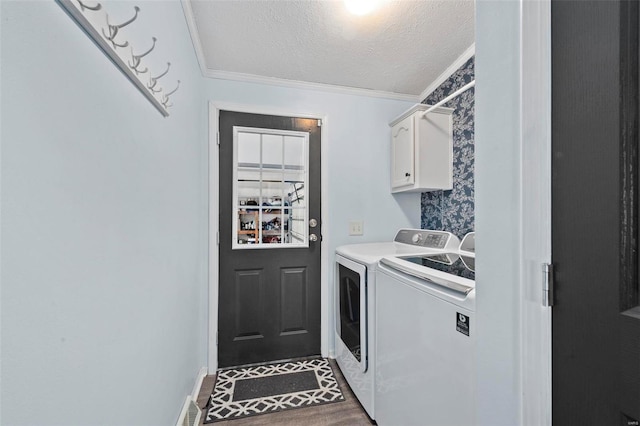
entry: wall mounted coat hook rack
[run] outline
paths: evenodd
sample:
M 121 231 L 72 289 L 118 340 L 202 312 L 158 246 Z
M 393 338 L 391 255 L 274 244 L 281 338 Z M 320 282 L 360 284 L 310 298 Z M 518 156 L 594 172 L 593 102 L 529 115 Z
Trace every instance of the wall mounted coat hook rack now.
M 124 22 L 117 24 L 111 24 L 106 8 L 107 2 L 89 4 L 84 0 L 56 0 L 63 10 L 73 19 L 104 53 L 123 73 L 163 116 L 168 117 L 168 108 L 174 104 L 169 103 L 169 97 L 177 91 L 180 85 L 180 80 L 174 91 L 166 92 L 157 84 L 157 80 L 165 76 L 169 71 L 171 63 L 167 61 L 167 69 L 152 77 L 152 63 L 146 63 L 143 69 L 142 59 L 157 49 L 157 37 L 151 37 L 152 41 L 151 47 L 139 54 L 134 54 L 135 48 L 131 46 L 130 51 L 119 48 L 130 46 L 130 41 L 117 41 L 116 38 L 119 34 L 121 29 L 132 24 L 138 17 L 140 10 L 139 6 L 134 6 L 134 15 Z M 141 38 L 134 37 L 136 26 L 132 25 L 133 30 L 127 29 L 127 35 L 130 40 L 137 40 Z M 149 80 L 143 82 L 139 74 L 149 73 Z

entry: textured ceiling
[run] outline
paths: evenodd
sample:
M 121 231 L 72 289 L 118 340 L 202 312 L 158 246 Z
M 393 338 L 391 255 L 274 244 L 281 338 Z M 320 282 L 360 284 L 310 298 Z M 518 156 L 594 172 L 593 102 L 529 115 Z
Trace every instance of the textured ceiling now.
M 349 14 L 342 1 L 284 0 L 219 0 L 213 1 L 191 0 L 192 17 L 201 48 L 203 66 L 208 71 L 247 74 L 257 76 L 413 95 L 419 95 L 461 55 L 474 43 L 474 0 L 417 0 L 387 1 L 376 11 L 369 15 L 360 17 Z

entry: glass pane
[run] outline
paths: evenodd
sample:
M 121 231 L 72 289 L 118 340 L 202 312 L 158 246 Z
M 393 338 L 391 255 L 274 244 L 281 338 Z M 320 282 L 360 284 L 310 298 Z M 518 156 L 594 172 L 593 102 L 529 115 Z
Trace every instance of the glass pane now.
M 257 242 L 258 231 L 257 229 L 259 216 L 257 210 L 253 211 L 249 209 L 245 210 L 238 210 L 238 218 L 237 241 L 238 244 L 256 244 Z
M 257 165 L 260 163 L 260 134 L 255 133 L 239 132 L 238 135 L 237 151 L 238 165 L 248 165 L 246 164 Z
M 237 177 L 239 182 L 248 181 L 259 182 L 261 179 L 261 174 L 259 169 L 253 168 L 248 168 L 238 167 L 238 173 Z
M 234 248 L 266 248 L 270 247 L 305 246 L 308 242 L 308 215 L 305 196 L 308 134 L 303 132 L 279 131 L 267 130 L 240 128 L 234 128 L 236 156 L 235 172 L 234 203 L 233 207 L 237 220 L 233 227 L 234 239 Z
M 236 206 L 251 206 L 258 206 L 260 197 L 260 182 L 242 181 L 237 182 L 237 197 Z
M 264 168 L 276 168 L 281 169 L 283 162 L 283 136 L 278 135 L 262 134 L 262 163 Z
M 361 283 L 360 277 L 357 273 L 342 265 L 339 265 L 339 287 L 340 331 L 340 337 L 358 361 L 361 361 L 361 335 L 360 319 L 361 321 L 360 290 Z
M 286 169 L 296 169 L 300 170 L 305 168 L 305 138 L 299 137 L 285 136 L 284 141 L 285 145 L 284 154 L 284 163 Z
M 262 180 L 267 184 L 272 184 L 276 183 L 280 188 L 283 180 L 283 173 L 281 169 L 277 170 L 273 170 L 264 169 L 262 172 Z
M 281 210 L 271 209 L 265 209 L 263 213 L 262 222 L 262 244 L 280 244 L 284 243 L 283 238 L 283 226 Z
M 306 188 L 304 182 L 304 175 L 301 176 L 287 176 L 287 180 L 288 179 L 292 178 L 286 182 L 287 190 L 287 195 L 290 201 L 290 205 L 296 207 L 306 206 Z
M 298 242 L 306 241 L 307 235 L 306 209 L 302 208 L 292 208 L 290 216 L 290 225 L 292 242 Z

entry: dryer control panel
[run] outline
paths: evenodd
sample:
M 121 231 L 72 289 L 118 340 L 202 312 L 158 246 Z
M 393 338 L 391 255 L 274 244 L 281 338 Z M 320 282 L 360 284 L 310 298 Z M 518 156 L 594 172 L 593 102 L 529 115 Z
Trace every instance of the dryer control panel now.
M 440 249 L 446 249 L 457 248 L 460 242 L 458 238 L 449 232 L 431 230 L 409 229 L 402 229 L 398 231 L 394 240 L 396 242 L 427 248 Z

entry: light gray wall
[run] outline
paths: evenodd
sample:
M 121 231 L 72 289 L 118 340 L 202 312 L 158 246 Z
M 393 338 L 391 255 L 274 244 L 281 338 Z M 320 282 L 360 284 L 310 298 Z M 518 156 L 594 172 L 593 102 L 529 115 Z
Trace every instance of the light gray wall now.
M 476 246 L 478 257 L 476 276 L 477 299 L 478 385 L 478 425 L 495 426 L 511 426 L 520 424 L 521 396 L 519 379 L 520 359 L 520 307 L 521 211 L 520 52 L 520 1 L 479 0 L 476 4 L 476 134 L 475 144 L 476 220 Z
M 200 91 L 202 82 L 179 1 L 141 2 L 140 26 L 151 26 L 166 58 L 172 62 L 170 86 L 179 77 L 182 81 L 170 118 L 163 118 L 53 1 L 25 2 L 2 1 L 1 198 L 2 266 L 2 391 L 2 425 L 166 425 L 174 423 L 199 369 L 206 364 L 206 271 L 207 221 L 206 105 Z

